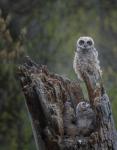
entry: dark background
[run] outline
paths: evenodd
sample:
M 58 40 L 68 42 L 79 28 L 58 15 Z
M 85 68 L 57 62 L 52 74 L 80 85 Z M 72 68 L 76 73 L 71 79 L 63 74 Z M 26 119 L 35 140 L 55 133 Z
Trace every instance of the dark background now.
M 103 79 L 105 83 L 110 99 L 112 103 L 113 113 L 116 125 L 117 127 L 117 57 L 117 0 L 88 0 L 90 1 L 74 0 L 70 1 L 66 0 L 20 0 L 0 0 L 1 15 L 0 18 L 0 150 L 36 150 L 33 136 L 29 118 L 25 104 L 24 97 L 21 91 L 17 77 L 16 73 L 17 71 L 17 65 L 23 62 L 23 57 L 28 55 L 36 61 L 36 62 L 47 65 L 50 70 L 52 71 L 76 80 L 76 76 L 73 70 L 72 65 L 73 57 L 77 39 L 81 36 L 89 36 L 93 37 L 97 49 L 99 53 L 99 58 L 101 62 L 101 66 L 103 71 Z

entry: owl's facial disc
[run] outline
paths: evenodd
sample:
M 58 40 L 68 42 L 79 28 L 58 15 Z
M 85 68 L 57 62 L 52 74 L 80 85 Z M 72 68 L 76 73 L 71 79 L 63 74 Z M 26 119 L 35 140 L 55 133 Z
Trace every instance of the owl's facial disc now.
M 90 37 L 80 37 L 78 41 L 77 42 L 77 50 L 79 48 L 83 50 L 85 52 L 93 48 L 94 48 L 94 42 L 92 38 Z

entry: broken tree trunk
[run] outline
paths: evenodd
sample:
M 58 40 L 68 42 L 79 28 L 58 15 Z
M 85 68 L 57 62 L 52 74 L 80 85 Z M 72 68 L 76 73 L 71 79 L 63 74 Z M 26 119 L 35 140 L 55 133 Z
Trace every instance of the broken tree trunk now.
M 27 58 L 26 63 L 20 66 L 18 70 L 18 74 L 24 94 L 26 99 L 26 103 L 31 119 L 34 135 L 37 147 L 37 149 L 42 150 L 80 150 L 117 150 L 116 131 L 114 125 L 109 99 L 101 82 L 95 83 L 91 80 L 89 75 L 85 72 L 83 73 L 83 77 L 86 84 L 89 96 L 89 102 L 85 101 L 79 83 L 75 81 L 75 82 L 71 81 L 66 78 L 59 76 L 60 75 L 50 73 L 44 65 L 40 67 L 36 64 L 29 58 Z

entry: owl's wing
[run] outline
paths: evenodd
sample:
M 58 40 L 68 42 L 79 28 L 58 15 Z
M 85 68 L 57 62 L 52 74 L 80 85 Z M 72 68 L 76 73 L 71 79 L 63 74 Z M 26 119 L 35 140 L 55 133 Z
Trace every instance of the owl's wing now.
M 94 57 L 95 63 L 99 64 L 98 56 L 98 52 L 94 47 L 94 52 L 93 50 L 94 54 Z
M 77 55 L 75 54 L 73 62 L 73 67 L 76 74 L 78 73 L 77 68 Z
M 80 74 L 80 70 L 79 72 L 80 69 L 78 61 L 78 54 L 75 54 L 73 62 L 73 68 L 75 72 L 77 75 L 78 79 L 82 81 L 82 78 Z
M 94 56 L 96 67 L 96 68 L 98 71 L 100 75 L 101 77 L 102 75 L 102 71 L 100 67 L 100 62 L 98 58 L 98 52 L 95 48 L 94 50 Z
M 95 57 L 99 58 L 98 57 L 98 51 L 94 48 Z

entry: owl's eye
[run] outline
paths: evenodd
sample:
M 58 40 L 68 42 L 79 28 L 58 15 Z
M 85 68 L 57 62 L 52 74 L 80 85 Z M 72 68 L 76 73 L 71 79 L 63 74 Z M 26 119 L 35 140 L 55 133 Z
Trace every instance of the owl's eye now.
M 83 39 L 82 41 L 81 39 L 79 42 L 80 45 L 83 45 L 84 43 Z
M 92 41 L 87 41 L 87 44 L 91 46 L 93 44 Z

